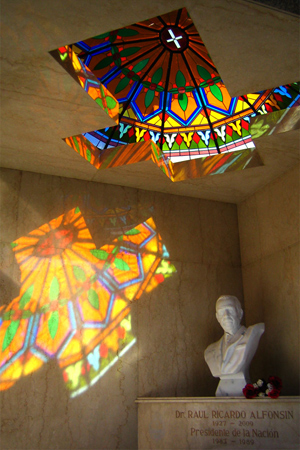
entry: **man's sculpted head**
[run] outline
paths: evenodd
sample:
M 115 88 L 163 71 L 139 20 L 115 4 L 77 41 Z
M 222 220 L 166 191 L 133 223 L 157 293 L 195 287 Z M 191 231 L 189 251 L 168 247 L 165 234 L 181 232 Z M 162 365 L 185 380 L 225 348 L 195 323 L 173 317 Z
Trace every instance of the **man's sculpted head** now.
M 216 303 L 216 317 L 221 326 L 226 333 L 233 335 L 237 332 L 240 327 L 240 323 L 243 315 L 243 311 L 240 303 L 238 299 L 234 296 L 226 295 L 222 295 L 224 296 L 219 297 Z

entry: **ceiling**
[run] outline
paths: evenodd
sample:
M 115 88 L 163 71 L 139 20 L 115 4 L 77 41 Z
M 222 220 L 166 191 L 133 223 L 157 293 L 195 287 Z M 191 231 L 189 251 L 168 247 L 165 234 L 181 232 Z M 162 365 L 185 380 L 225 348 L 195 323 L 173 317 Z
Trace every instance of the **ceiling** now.
M 277 8 L 277 9 L 281 10 L 295 14 L 300 14 L 300 5 L 298 0 L 245 0 L 250 2 L 252 1 L 263 4 L 267 7 Z
M 173 183 L 150 161 L 106 170 L 98 171 L 63 142 L 62 138 L 113 125 L 114 123 L 47 52 L 58 47 L 159 15 L 186 6 L 227 88 L 232 96 L 240 95 L 299 81 L 299 20 L 297 16 L 262 6 L 256 3 L 240 0 L 153 0 L 110 0 L 62 1 L 54 0 L 15 0 L 11 2 L 3 0 L 1 16 L 1 166 L 3 167 L 152 190 L 174 194 L 237 203 L 299 163 L 299 130 L 261 138 L 255 142 L 265 166 L 224 174 Z

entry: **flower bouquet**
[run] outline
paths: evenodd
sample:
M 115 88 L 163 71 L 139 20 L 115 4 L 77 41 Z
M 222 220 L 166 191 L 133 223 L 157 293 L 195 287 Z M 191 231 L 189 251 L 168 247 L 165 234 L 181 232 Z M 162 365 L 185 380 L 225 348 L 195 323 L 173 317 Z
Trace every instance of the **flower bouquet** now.
M 260 379 L 254 384 L 247 383 L 243 390 L 243 393 L 246 398 L 250 399 L 258 397 L 265 397 L 267 396 L 274 399 L 279 397 L 282 386 L 282 381 L 279 377 L 275 376 L 269 376 L 267 383 L 264 379 Z

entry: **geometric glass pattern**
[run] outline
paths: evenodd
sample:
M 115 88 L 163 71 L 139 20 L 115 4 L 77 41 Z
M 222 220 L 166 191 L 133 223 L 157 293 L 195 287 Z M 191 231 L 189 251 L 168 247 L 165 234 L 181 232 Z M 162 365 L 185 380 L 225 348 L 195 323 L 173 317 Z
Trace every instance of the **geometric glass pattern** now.
M 107 168 L 146 159 L 145 154 L 149 152 L 148 159 L 153 159 L 173 181 L 178 181 L 176 163 L 197 158 L 204 159 L 198 165 L 198 172 L 187 176 L 188 170 L 183 170 L 182 178 L 224 171 L 224 164 L 239 169 L 250 166 L 255 147 L 251 134 L 250 121 L 254 116 L 263 115 L 300 105 L 299 82 L 275 88 L 231 98 L 205 46 L 186 9 L 179 10 L 81 41 L 52 53 L 57 56 L 60 50 L 60 62 L 68 70 L 62 59 L 65 51 L 72 52 L 72 59 L 78 61 L 113 98 L 112 105 L 119 104 L 118 123 L 113 127 L 89 132 L 64 140 L 97 168 Z M 211 164 L 221 170 L 208 170 L 206 166 Z M 232 157 L 230 152 L 238 152 Z
M 143 222 L 127 228 L 123 233 L 117 235 L 105 245 L 97 249 L 81 212 L 77 207 L 13 242 L 12 247 L 21 271 L 21 281 L 20 294 L 8 305 L 0 308 L 0 390 L 8 389 L 21 378 L 37 370 L 49 360 L 55 358 L 62 371 L 62 376 L 72 397 L 83 392 L 96 382 L 136 341 L 131 321 L 131 304 L 141 296 L 143 292 L 149 292 L 177 271 L 168 259 L 169 255 L 151 217 Z M 105 210 L 104 222 L 116 223 L 117 217 L 113 212 L 119 210 Z M 119 214 L 118 219 L 126 216 Z

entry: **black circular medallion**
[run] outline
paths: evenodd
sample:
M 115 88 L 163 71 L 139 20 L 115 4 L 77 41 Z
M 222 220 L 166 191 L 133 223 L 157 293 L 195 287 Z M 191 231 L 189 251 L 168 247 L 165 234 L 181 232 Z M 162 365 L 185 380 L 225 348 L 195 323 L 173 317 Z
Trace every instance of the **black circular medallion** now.
M 188 39 L 187 35 L 184 30 L 177 26 L 172 25 L 166 27 L 162 30 L 160 34 L 160 38 L 162 43 L 169 51 L 176 52 L 181 52 L 185 50 L 187 48 L 188 44 Z

